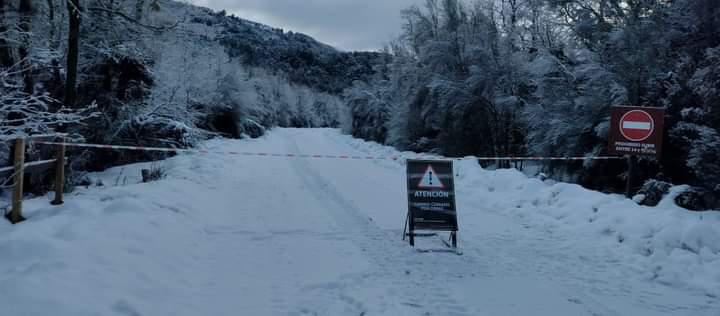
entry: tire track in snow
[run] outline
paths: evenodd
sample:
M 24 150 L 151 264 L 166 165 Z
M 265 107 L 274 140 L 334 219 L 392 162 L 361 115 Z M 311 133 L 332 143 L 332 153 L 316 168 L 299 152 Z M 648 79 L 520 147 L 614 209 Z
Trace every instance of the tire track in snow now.
M 532 310 L 526 307 L 535 305 L 548 309 L 547 305 L 555 306 L 553 315 L 591 315 L 613 316 L 618 314 L 586 297 L 575 295 L 570 291 L 557 287 L 557 283 L 537 279 L 525 273 L 522 268 L 518 278 L 513 278 L 505 284 L 501 281 L 510 273 L 507 264 L 522 265 L 521 259 L 503 254 L 502 243 L 497 244 L 485 253 L 468 252 L 462 257 L 446 254 L 420 254 L 414 251 L 404 242 L 400 242 L 400 231 L 382 230 L 364 216 L 362 211 L 333 186 L 328 176 L 339 176 L 328 162 L 317 163 L 305 161 L 294 162 L 296 172 L 306 181 L 308 187 L 322 188 L 323 195 L 316 190 L 311 194 L 317 194 L 318 199 L 327 201 L 327 210 L 338 210 L 330 213 L 343 227 L 356 227 L 352 240 L 367 253 L 380 269 L 380 278 L 402 280 L 401 288 L 413 293 L 404 297 L 402 305 L 416 308 L 427 314 L 434 315 L 474 315 L 478 313 L 487 313 L 486 307 L 474 301 L 473 295 L 468 296 L 467 291 L 479 290 L 486 292 L 493 292 L 492 286 L 485 285 L 486 279 L 504 288 L 503 294 L 508 292 L 507 288 L 513 289 L 506 294 L 496 295 L 483 300 L 493 305 L 490 310 L 500 310 L 499 315 L 525 313 L 517 309 Z M 329 140 L 338 141 L 326 131 L 321 139 L 313 139 L 314 133 L 301 138 L 291 134 L 286 137 L 290 150 L 300 150 L 295 138 L 301 139 L 304 147 L 312 147 L 313 141 L 317 141 L 320 148 L 327 148 L 328 144 L 321 143 Z M 523 294 L 547 298 L 549 302 L 529 302 L 517 301 Z M 465 295 L 458 296 L 458 283 L 467 285 L 468 281 L 471 286 L 460 291 L 466 291 Z M 404 267 L 412 274 L 402 275 L 402 270 L 397 270 L 397 266 Z M 519 297 L 513 296 L 512 291 L 524 292 Z M 371 162 L 373 169 L 386 169 Z M 329 144 L 333 146 L 346 150 L 342 144 Z M 367 178 L 371 178 L 373 174 L 362 174 Z M 358 181 L 362 181 L 363 176 L 358 176 Z M 361 167 L 354 172 L 362 172 Z M 364 233 L 369 238 L 361 238 Z M 467 309 L 472 305 L 472 312 Z M 319 171 L 322 167 L 327 170 Z M 564 298 L 556 294 L 563 294 Z
M 457 202 L 482 214 L 483 219 L 495 217 L 504 218 L 506 222 L 514 223 L 521 228 L 504 233 L 483 231 L 474 229 L 472 236 L 484 241 L 471 245 L 475 240 L 462 240 L 468 238 L 468 234 L 461 234 L 461 241 L 466 247 L 465 254 L 474 253 L 493 261 L 496 270 L 504 270 L 510 275 L 535 274 L 558 285 L 569 301 L 588 307 L 588 312 L 600 315 L 717 315 L 712 310 L 718 306 L 718 301 L 699 299 L 676 289 L 667 288 L 663 285 L 649 282 L 637 275 L 644 273 L 631 264 L 621 260 L 613 249 L 603 245 L 587 249 L 580 247 L 580 243 L 574 241 L 576 237 L 555 226 L 538 226 L 538 222 L 533 222 L 525 213 L 501 207 L 486 204 L 493 201 L 477 201 L 466 199 Z M 351 138 L 337 133 L 330 135 L 336 142 L 368 155 L 380 153 L 392 154 L 395 150 L 384 146 Z M 397 170 L 402 169 L 402 162 L 379 161 L 374 163 L 385 168 Z M 473 196 L 473 186 L 468 186 L 464 190 L 460 188 L 459 195 Z M 677 299 L 678 294 L 688 299 Z M 457 183 L 462 184 L 462 176 Z
M 549 273 L 550 268 L 540 265 L 536 265 L 531 262 L 527 262 L 527 257 L 521 253 L 513 251 L 509 253 L 507 247 L 509 243 L 514 245 L 510 248 L 516 250 L 520 248 L 535 253 L 535 249 L 527 249 L 519 243 L 516 235 L 509 233 L 499 235 L 495 234 L 489 236 L 490 242 L 484 241 L 479 245 L 473 245 L 466 250 L 464 255 L 473 259 L 475 268 L 482 266 L 484 271 L 493 271 L 484 275 L 489 276 L 506 276 L 513 275 L 521 277 L 525 275 L 539 275 L 545 278 L 555 278 L 556 274 Z M 618 316 L 622 314 L 575 289 L 570 290 L 564 286 L 555 288 L 567 297 L 567 301 L 581 306 L 589 315 L 598 316 Z M 364 154 L 369 154 L 362 145 L 357 147 L 358 143 L 348 144 L 345 138 L 335 133 L 325 136 L 342 146 L 349 147 Z M 372 161 L 373 164 L 390 172 L 398 166 L 402 169 L 404 164 L 402 162 Z M 541 243 L 532 243 L 531 248 L 542 246 L 548 241 Z M 558 236 L 551 235 L 546 238 L 558 239 Z M 460 242 L 464 243 L 463 234 L 460 234 Z M 558 285 L 557 282 L 543 281 Z M 469 269 L 464 271 L 473 271 Z
M 451 271 L 447 274 L 425 268 L 430 267 L 447 266 L 446 260 L 461 261 L 467 260 L 465 258 L 446 255 L 423 257 L 423 261 L 432 257 L 436 261 L 441 261 L 434 264 L 416 264 L 417 254 L 404 243 L 399 241 L 399 236 L 392 232 L 382 230 L 373 224 L 369 218 L 363 216 L 357 207 L 350 201 L 346 199 L 306 160 L 292 160 L 291 163 L 298 174 L 305 182 L 308 188 L 313 188 L 321 190 L 308 190 L 319 201 L 324 203 L 328 212 L 341 226 L 346 228 L 350 238 L 377 266 L 371 274 L 364 276 L 380 280 L 394 280 L 398 291 L 413 294 L 403 297 L 401 304 L 413 310 L 419 309 L 427 315 L 454 315 L 458 316 L 471 315 L 461 303 L 445 293 L 447 290 L 438 286 L 445 283 L 432 280 L 428 283 L 417 279 L 435 274 L 444 275 L 450 275 Z M 294 138 L 288 137 L 288 151 L 299 152 L 299 147 Z M 354 300 L 353 307 L 364 306 L 362 302 Z M 347 302 L 348 294 L 340 294 L 340 298 Z M 424 306 L 428 302 L 432 302 L 431 306 Z M 399 285 L 396 280 L 403 280 Z

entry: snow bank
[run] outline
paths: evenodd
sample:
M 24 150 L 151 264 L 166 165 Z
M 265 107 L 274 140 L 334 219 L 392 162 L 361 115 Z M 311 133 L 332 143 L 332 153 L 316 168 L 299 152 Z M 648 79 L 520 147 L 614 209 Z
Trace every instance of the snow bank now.
M 586 189 L 578 185 L 531 178 L 516 170 L 484 170 L 473 160 L 464 160 L 454 164 L 458 174 L 457 183 L 462 222 L 467 223 L 481 219 L 472 212 L 462 213 L 462 209 L 496 210 L 501 213 L 521 218 L 526 221 L 572 238 L 578 243 L 602 243 L 614 251 L 626 263 L 646 278 L 670 286 L 699 291 L 710 297 L 720 297 L 720 212 L 691 212 L 676 205 L 673 200 L 686 188 L 675 186 L 657 207 L 641 206 L 621 195 L 600 193 Z M 346 137 L 342 137 L 346 143 L 356 149 L 371 155 L 395 156 L 399 153 L 393 148 Z M 378 163 L 395 168 L 404 168 L 401 162 L 383 161 Z M 406 152 L 401 154 L 410 157 L 417 154 Z

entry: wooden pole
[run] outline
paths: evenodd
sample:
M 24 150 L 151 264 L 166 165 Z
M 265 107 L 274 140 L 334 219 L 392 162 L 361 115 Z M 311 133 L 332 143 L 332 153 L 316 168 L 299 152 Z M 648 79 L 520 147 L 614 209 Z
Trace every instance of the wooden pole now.
M 9 218 L 10 222 L 14 224 L 18 223 L 24 220 L 22 216 L 22 204 L 24 180 L 24 171 L 25 149 L 25 138 L 18 138 L 15 143 L 14 156 L 14 188 L 12 198 L 12 209 Z
M 626 182 L 626 195 L 629 199 L 633 197 L 633 186 L 635 175 L 635 169 L 636 157 L 633 155 L 628 155 L 627 160 L 628 170 Z
M 54 205 L 61 205 L 64 203 L 63 199 L 65 179 L 65 157 L 66 149 L 65 145 L 57 145 L 56 158 L 55 183 L 55 197 L 51 204 Z

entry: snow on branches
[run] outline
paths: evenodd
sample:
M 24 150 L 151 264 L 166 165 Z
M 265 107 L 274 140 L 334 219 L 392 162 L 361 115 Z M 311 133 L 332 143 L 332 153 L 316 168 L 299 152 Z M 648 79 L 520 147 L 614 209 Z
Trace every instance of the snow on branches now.
M 46 134 L 71 125 L 81 124 L 85 120 L 97 116 L 96 107 L 94 103 L 89 106 L 81 108 L 67 108 L 62 106 L 55 110 L 50 109 L 54 106 L 58 106 L 59 102 L 50 97 L 48 93 L 30 94 L 23 92 L 20 75 L 23 71 L 20 65 L 24 63 L 19 63 L 9 68 L 0 70 L 0 138 L 10 138 L 21 135 Z

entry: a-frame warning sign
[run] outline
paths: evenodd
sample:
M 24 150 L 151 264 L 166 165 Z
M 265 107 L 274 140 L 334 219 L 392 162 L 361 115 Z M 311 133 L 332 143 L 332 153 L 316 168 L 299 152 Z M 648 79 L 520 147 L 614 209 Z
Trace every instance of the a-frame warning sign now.
M 406 223 L 407 234 L 410 238 L 410 244 L 414 246 L 414 238 L 417 230 L 446 231 L 451 232 L 452 247 L 456 247 L 458 227 L 455 198 L 453 165 L 453 161 L 425 160 L 407 160 L 407 173 L 408 215 Z
M 418 185 L 419 188 L 428 189 L 444 189 L 445 187 L 440 179 L 438 174 L 435 171 L 431 165 L 428 165 L 427 169 L 424 174 Z

